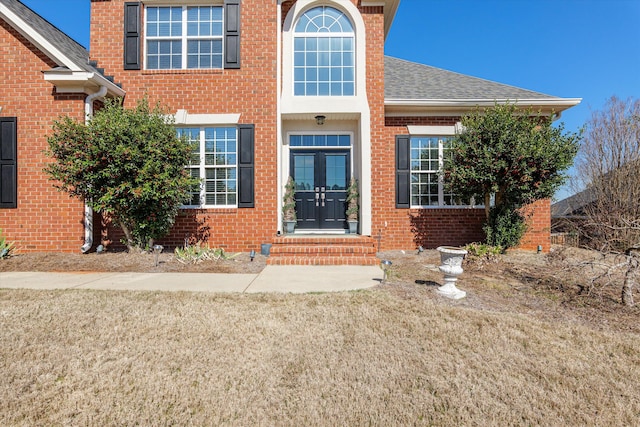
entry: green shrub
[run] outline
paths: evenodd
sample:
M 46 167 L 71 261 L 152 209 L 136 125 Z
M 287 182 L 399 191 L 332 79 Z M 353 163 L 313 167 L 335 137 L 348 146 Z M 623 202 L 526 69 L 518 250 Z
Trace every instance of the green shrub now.
M 491 208 L 488 220 L 483 228 L 486 235 L 486 243 L 491 246 L 500 247 L 505 250 L 518 245 L 527 228 L 526 220 L 521 213 L 507 206 L 503 206 L 498 208 L 495 207 Z
M 0 259 L 6 258 L 10 256 L 11 252 L 14 248 L 15 247 L 13 242 L 7 242 L 5 237 L 2 234 L 2 229 L 0 229 Z
M 177 260 L 184 264 L 196 264 L 204 261 L 211 260 L 215 261 L 229 259 L 233 258 L 239 254 L 227 255 L 223 248 L 210 248 L 199 243 L 193 245 L 189 245 L 182 248 L 176 248 L 174 252 Z
M 493 246 L 483 243 L 471 243 L 465 246 L 465 250 L 467 250 L 469 256 L 482 257 L 488 257 L 486 258 L 494 257 L 503 253 L 504 249 L 500 246 Z

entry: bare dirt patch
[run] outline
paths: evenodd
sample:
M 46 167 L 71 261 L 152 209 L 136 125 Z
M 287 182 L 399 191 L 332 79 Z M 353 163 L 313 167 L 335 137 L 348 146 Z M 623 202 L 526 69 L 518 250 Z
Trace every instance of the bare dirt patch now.
M 65 253 L 30 253 L 18 254 L 6 259 L 0 260 L 0 271 L 33 271 L 56 272 L 188 272 L 211 273 L 259 273 L 265 267 L 266 257 L 258 255 L 251 261 L 248 253 L 228 253 L 226 259 L 208 260 L 197 263 L 182 263 L 172 252 L 164 252 L 158 255 L 158 265 L 156 265 L 155 254 L 149 253 L 106 252 L 106 253 L 73 254 Z

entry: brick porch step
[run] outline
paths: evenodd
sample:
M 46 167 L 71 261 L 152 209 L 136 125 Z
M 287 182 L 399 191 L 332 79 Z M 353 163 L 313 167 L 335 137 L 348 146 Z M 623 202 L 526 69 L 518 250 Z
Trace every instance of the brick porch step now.
M 373 238 L 366 236 L 324 236 L 295 235 L 276 237 L 273 242 L 268 260 L 267 265 L 365 265 L 370 266 L 379 264 L 379 260 L 376 256 L 375 242 Z

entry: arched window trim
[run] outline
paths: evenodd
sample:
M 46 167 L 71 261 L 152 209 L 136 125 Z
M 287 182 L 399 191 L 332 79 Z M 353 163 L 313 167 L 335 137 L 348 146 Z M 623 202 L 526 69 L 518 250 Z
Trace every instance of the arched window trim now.
M 294 54 L 293 67 L 293 86 L 294 96 L 330 96 L 334 97 L 355 96 L 357 92 L 357 52 L 356 35 L 353 22 L 345 12 L 335 7 L 327 5 L 317 5 L 304 10 L 297 18 L 293 27 Z M 322 39 L 330 39 L 321 49 L 319 41 Z M 313 40 L 317 38 L 317 47 Z
M 347 15 L 342 11 L 332 6 L 322 5 L 324 6 L 315 6 L 305 11 L 298 19 L 294 29 L 294 34 L 307 34 L 328 33 L 333 35 L 337 33 L 346 34 L 355 34 L 353 24 Z M 321 13 L 310 18 L 308 14 L 317 10 L 321 9 Z M 333 31 L 331 27 L 339 26 L 342 31 Z M 318 29 L 314 31 L 309 31 L 310 25 L 313 25 Z M 300 27 L 305 21 L 306 18 L 306 22 L 304 31 L 301 31 Z M 333 19 L 331 23 L 327 26 L 327 18 Z M 333 11 L 337 12 L 338 16 L 332 16 Z M 324 21 L 320 24 L 316 21 L 320 19 Z M 349 26 L 346 30 L 342 27 Z

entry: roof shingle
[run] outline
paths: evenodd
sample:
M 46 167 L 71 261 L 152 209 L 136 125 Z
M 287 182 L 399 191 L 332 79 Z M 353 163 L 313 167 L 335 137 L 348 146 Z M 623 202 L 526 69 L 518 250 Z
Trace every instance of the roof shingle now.
M 438 68 L 396 58 L 385 56 L 385 99 L 420 100 L 487 100 L 506 99 L 511 100 L 536 99 L 560 99 L 556 97 L 512 86 L 453 72 Z

